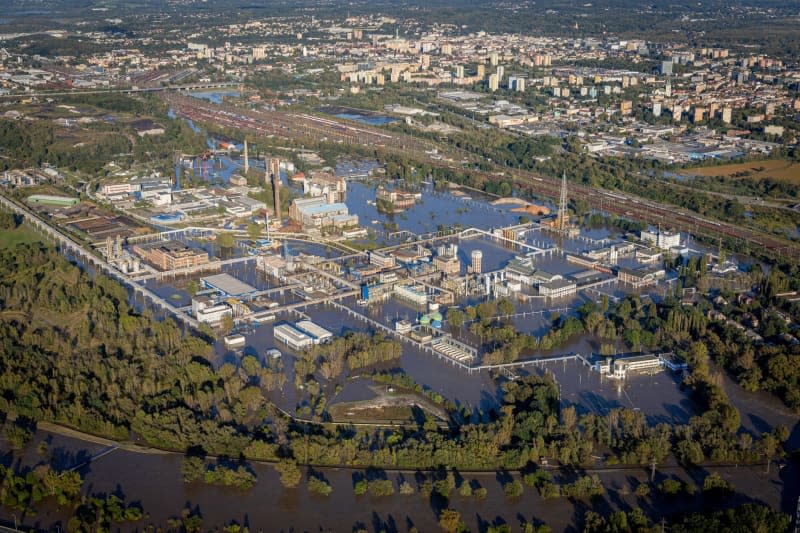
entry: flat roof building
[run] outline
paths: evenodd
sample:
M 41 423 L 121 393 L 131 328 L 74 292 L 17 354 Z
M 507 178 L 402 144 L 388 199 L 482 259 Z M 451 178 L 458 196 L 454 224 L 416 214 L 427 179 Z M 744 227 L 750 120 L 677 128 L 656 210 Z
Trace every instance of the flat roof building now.
M 201 278 L 203 285 L 208 288 L 221 292 L 226 296 L 235 297 L 241 297 L 246 296 L 256 291 L 255 287 L 245 283 L 228 274 L 223 273 L 215 275 Z
M 327 342 L 333 338 L 333 334 L 326 329 L 309 320 L 301 320 L 294 325 L 297 329 L 311 337 L 314 344 L 319 344 Z
M 289 324 L 281 324 L 274 327 L 274 338 L 279 341 L 284 343 L 294 350 L 301 350 L 313 345 L 313 339 L 308 335 Z
M 576 293 L 577 289 L 576 283 L 560 279 L 542 283 L 538 287 L 540 295 L 550 298 L 556 298 L 571 295 Z
M 349 209 L 345 203 L 334 203 L 328 204 L 323 196 L 305 199 L 297 199 L 291 205 L 289 211 L 290 218 L 304 227 L 319 228 L 331 227 L 342 228 L 358 225 L 358 216 L 349 214 Z
M 36 194 L 27 197 L 27 203 L 30 205 L 46 205 L 62 207 L 71 207 L 78 204 L 81 201 L 77 198 L 51 195 L 44 195 Z
M 134 253 L 140 256 L 146 261 L 161 270 L 170 270 L 193 267 L 209 263 L 209 254 L 203 250 L 191 248 L 181 242 L 170 240 L 168 241 L 151 244 L 134 245 L 132 249 Z

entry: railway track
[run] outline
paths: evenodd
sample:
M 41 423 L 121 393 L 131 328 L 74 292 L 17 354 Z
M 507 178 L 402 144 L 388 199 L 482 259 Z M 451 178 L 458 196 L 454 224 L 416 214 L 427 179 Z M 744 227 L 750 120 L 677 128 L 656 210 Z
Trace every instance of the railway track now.
M 495 172 L 469 170 L 479 162 L 486 163 L 480 157 L 452 147 L 445 149 L 431 141 L 367 126 L 358 125 L 308 114 L 277 111 L 257 111 L 206 102 L 193 97 L 170 93 L 162 96 L 177 115 L 201 122 L 209 122 L 234 129 L 248 131 L 258 136 L 276 136 L 288 139 L 299 140 L 311 138 L 318 142 L 344 143 L 404 156 L 436 167 L 462 172 L 467 171 L 486 180 L 497 180 L 509 176 L 515 184 L 538 195 L 559 198 L 560 180 L 495 165 Z M 693 234 L 714 237 L 729 237 L 746 243 L 750 249 L 759 248 L 785 258 L 800 259 L 800 246 L 758 231 L 728 223 L 711 220 L 695 213 L 673 206 L 664 205 L 628 194 L 607 191 L 575 184 L 570 184 L 570 197 L 586 200 L 593 208 L 650 224 L 658 225 Z

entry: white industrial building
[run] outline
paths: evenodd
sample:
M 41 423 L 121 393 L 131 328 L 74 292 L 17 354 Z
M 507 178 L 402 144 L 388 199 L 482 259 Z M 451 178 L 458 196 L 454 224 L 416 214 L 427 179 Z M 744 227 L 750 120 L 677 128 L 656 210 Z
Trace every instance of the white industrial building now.
M 295 325 L 296 329 L 311 337 L 314 344 L 319 344 L 327 342 L 333 338 L 333 334 L 326 329 L 309 320 L 300 320 Z
M 678 247 L 680 247 L 680 233 L 664 232 L 660 231 L 651 231 L 643 230 L 640 235 L 641 240 L 646 243 L 651 243 L 660 249 L 667 250 Z
M 232 316 L 233 312 L 232 308 L 228 305 L 223 303 L 215 303 L 210 298 L 204 297 L 201 297 L 192 299 L 192 312 L 196 319 L 201 323 L 214 324 L 220 323 L 223 318 L 227 316 Z
M 409 285 L 396 285 L 394 288 L 395 295 L 399 298 L 407 300 L 419 305 L 423 305 L 427 304 L 428 298 L 423 286 L 419 285 L 415 286 Z
M 551 281 L 540 283 L 538 287 L 539 293 L 541 295 L 550 298 L 557 298 L 575 294 L 577 290 L 577 286 L 576 283 L 562 279 L 556 279 Z
M 607 357 L 596 362 L 594 366 L 595 370 L 609 377 L 616 379 L 626 379 L 630 373 L 651 373 L 661 371 L 664 367 L 674 371 L 686 370 L 687 366 L 685 362 L 677 357 L 672 353 L 663 353 L 659 354 L 647 354 L 615 358 Z
M 289 324 L 281 324 L 274 327 L 274 338 L 278 341 L 282 342 L 295 350 L 301 350 L 311 346 L 314 342 L 311 337 Z

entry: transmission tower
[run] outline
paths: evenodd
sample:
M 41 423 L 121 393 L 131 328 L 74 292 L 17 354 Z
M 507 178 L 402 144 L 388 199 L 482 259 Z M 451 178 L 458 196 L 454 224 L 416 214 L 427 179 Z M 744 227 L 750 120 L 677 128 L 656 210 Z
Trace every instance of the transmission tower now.
M 567 195 L 567 183 L 565 171 L 562 175 L 562 182 L 560 194 L 560 198 L 557 219 L 558 230 L 562 233 L 566 231 L 567 223 L 567 206 L 568 202 Z

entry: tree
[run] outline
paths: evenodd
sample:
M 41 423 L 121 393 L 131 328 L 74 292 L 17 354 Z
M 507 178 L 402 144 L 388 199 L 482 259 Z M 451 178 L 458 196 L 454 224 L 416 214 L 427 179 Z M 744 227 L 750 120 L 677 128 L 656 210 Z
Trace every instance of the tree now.
M 450 307 L 447 311 L 446 319 L 447 319 L 449 327 L 454 330 L 460 329 L 463 325 L 465 320 L 466 315 L 460 308 L 456 307 Z
M 683 488 L 683 484 L 678 480 L 670 478 L 666 478 L 659 486 L 659 491 L 666 495 L 670 496 L 674 496 L 678 494 L 681 490 Z
M 226 335 L 230 333 L 234 326 L 234 322 L 232 316 L 228 315 L 224 315 L 220 321 L 220 330 L 222 335 Z
M 247 227 L 247 232 L 248 236 L 252 241 L 256 241 L 260 237 L 261 233 L 261 226 L 256 223 L 250 223 Z
M 217 244 L 222 248 L 227 249 L 234 248 L 235 242 L 233 234 L 229 232 L 222 232 L 216 235 L 216 240 Z
M 524 491 L 523 485 L 520 481 L 516 479 L 503 485 L 504 492 L 507 497 L 514 498 L 521 496 Z
M 725 480 L 717 472 L 713 472 L 704 479 L 702 491 L 703 489 L 703 493 L 712 494 L 725 495 L 734 491 L 734 486 Z
M 516 310 L 514 304 L 507 299 L 503 298 L 497 302 L 497 307 L 499 314 L 505 316 L 514 314 L 515 310 Z
M 275 464 L 275 469 L 280 475 L 281 482 L 285 487 L 292 488 L 296 487 L 300 482 L 302 475 L 300 470 L 294 461 L 287 459 L 283 459 Z
M 444 479 L 439 480 L 434 483 L 434 490 L 438 493 L 445 498 L 449 498 L 450 495 L 456 484 L 454 475 L 452 471 L 449 471 Z
M 366 479 L 360 479 L 355 482 L 353 489 L 355 495 L 362 495 L 367 492 L 368 484 Z
M 308 480 L 308 487 L 309 491 L 325 496 L 327 496 L 331 494 L 333 490 L 329 482 L 321 477 L 315 475 L 311 475 Z
M 456 533 L 460 531 L 465 527 L 461 520 L 461 516 L 458 511 L 450 509 L 444 509 L 440 512 L 439 519 L 439 525 L 442 530 L 447 533 Z

